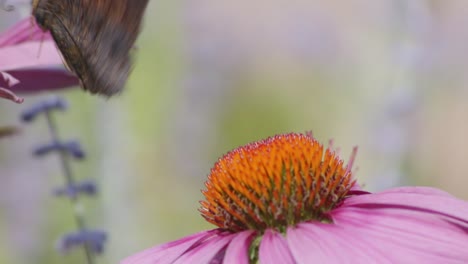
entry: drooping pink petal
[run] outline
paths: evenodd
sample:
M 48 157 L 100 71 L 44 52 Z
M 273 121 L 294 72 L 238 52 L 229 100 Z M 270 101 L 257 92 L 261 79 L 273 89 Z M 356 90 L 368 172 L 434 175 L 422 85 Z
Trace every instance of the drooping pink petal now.
M 69 88 L 77 86 L 79 83 L 79 79 L 64 69 L 58 68 L 50 68 L 44 69 L 40 68 L 38 69 L 31 69 L 13 70 L 8 72 L 17 78 L 21 81 L 18 85 L 11 88 L 11 90 L 20 94 L 35 93 L 43 91 L 50 91 Z
M 399 187 L 393 188 L 379 192 L 382 193 L 409 193 L 427 195 L 440 196 L 444 196 L 454 198 L 453 195 L 439 189 L 434 188 L 430 187 L 410 187 L 406 186 L 404 187 Z
M 299 228 L 289 228 L 287 232 L 287 239 L 289 247 L 293 256 L 297 263 L 328 263 L 333 264 L 336 262 L 331 262 L 330 256 L 333 256 L 333 250 L 325 246 L 321 245 L 320 239 L 311 234 L 306 233 Z
M 31 42 L 0 48 L 0 71 L 8 72 L 12 76 L 21 82 L 11 89 L 16 92 L 35 92 L 45 90 L 54 90 L 60 88 L 75 86 L 79 84 L 78 78 L 73 75 L 63 67 L 62 60 L 53 42 L 48 41 L 41 44 L 38 42 Z M 5 80 L 0 79 L 0 86 L 6 86 Z
M 19 104 L 23 102 L 24 100 L 23 98 L 19 97 L 15 94 L 9 90 L 4 88 L 1 88 L 0 86 L 0 98 L 4 98 L 12 101 Z
M 19 83 L 19 80 L 13 77 L 12 75 L 5 72 L 0 71 L 0 76 L 6 84 L 7 87 L 10 87 L 15 85 Z
M 226 250 L 226 253 L 224 259 L 223 264 L 249 264 L 249 248 L 253 238 L 254 230 L 247 230 L 249 231 L 244 231 L 237 234 L 234 238 L 229 244 Z
M 468 229 L 466 225 L 468 203 L 458 200 L 446 193 L 437 189 L 404 187 L 392 189 L 378 194 L 361 194 L 347 198 L 341 206 L 335 209 L 329 214 L 334 223 L 328 224 L 315 222 L 303 223 L 294 228 L 289 228 L 287 234 L 288 243 L 295 260 L 299 263 L 468 263 Z M 435 202 L 441 199 L 445 202 Z
M 200 263 L 210 263 L 221 250 L 226 247 L 229 242 L 236 236 L 236 234 L 228 233 L 224 234 L 218 233 L 218 235 L 213 237 L 187 252 L 173 262 L 175 264 Z M 217 262 L 221 264 L 221 261 Z
M 436 214 L 432 214 L 424 212 L 408 210 L 404 208 L 387 208 L 383 207 L 367 208 L 343 207 L 333 211 L 332 216 L 334 224 L 354 233 L 356 238 L 370 238 L 373 244 L 383 250 L 386 250 L 386 256 L 395 263 L 407 262 L 408 263 L 468 263 L 468 251 L 465 249 L 468 244 L 468 238 L 466 231 L 455 224 Z
M 270 229 L 267 229 L 264 234 L 260 243 L 259 250 L 259 263 L 271 264 L 275 263 L 292 264 L 297 262 L 294 260 L 288 245 L 285 238 L 279 233 Z
M 409 210 L 413 210 L 430 214 L 436 214 L 445 217 L 450 221 L 468 230 L 468 202 L 456 199 L 441 191 L 434 190 L 429 188 L 420 188 L 416 187 L 412 188 L 407 187 L 402 189 L 398 188 L 394 190 L 389 190 L 381 193 L 358 195 L 347 198 L 343 203 L 340 208 L 354 207 L 367 208 L 399 208 Z
M 212 236 L 217 233 L 216 230 L 210 230 L 208 231 L 203 231 L 183 238 L 178 240 L 160 245 L 143 251 L 129 257 L 121 261 L 121 264 L 167 264 L 171 263 L 182 255 L 186 251 L 194 245 Z
M 30 42 L 18 44 L 17 45 L 0 48 L 0 71 L 8 71 L 21 69 L 53 66 L 57 69 L 59 65 L 62 65 L 62 59 L 56 49 L 54 42 L 50 41 L 45 41 L 41 44 L 40 42 Z
M 25 100 L 23 98 L 19 97 L 10 90 L 5 88 L 0 87 L 0 97 L 3 98 L 10 100 L 16 103 L 21 103 Z M 0 83 L 4 83 L 8 87 L 10 87 L 18 84 L 19 82 L 18 80 L 9 74 L 5 72 L 0 72 Z
M 326 224 L 317 222 L 301 223 L 295 227 L 288 228 L 286 237 L 290 248 L 295 260 L 299 263 L 327 263 L 331 264 L 346 263 L 391 263 L 385 258 L 384 249 L 375 248 L 372 241 L 368 240 L 363 237 L 356 236 L 352 233 L 341 227 L 333 224 Z
M 64 68 L 62 59 L 58 51 L 54 42 L 48 33 L 44 33 L 42 30 L 32 23 L 30 18 L 26 18 L 19 22 L 8 30 L 0 35 L 0 72 L 7 73 L 21 82 L 10 88 L 5 78 L 0 78 L 0 87 L 7 87 L 14 93 L 22 93 L 37 92 L 45 90 L 52 90 L 76 86 L 79 84 L 78 78 Z
M 26 42 L 39 42 L 43 41 L 52 40 L 52 38 L 49 32 L 45 32 L 40 28 L 37 25 L 32 17 L 27 18 L 23 19 L 10 28 L 4 32 L 0 34 L 0 48 L 14 45 Z

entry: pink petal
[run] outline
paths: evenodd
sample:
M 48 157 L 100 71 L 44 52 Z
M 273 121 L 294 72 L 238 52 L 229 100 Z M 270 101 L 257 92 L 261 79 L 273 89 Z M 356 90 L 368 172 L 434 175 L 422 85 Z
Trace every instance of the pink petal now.
M 394 262 L 398 263 L 404 262 L 411 263 L 468 263 L 468 251 L 465 249 L 468 244 L 468 236 L 465 230 L 454 224 L 449 222 L 435 214 L 431 214 L 399 208 L 361 208 L 345 207 L 333 211 L 332 215 L 334 224 L 354 233 L 354 237 L 358 239 L 366 238 L 370 240 L 370 244 L 387 252 L 386 256 Z
M 373 248 L 373 242 L 360 237 L 337 225 L 320 223 L 315 222 L 303 223 L 294 228 L 288 228 L 287 235 L 288 243 L 295 260 L 299 263 L 328 263 L 332 264 L 339 263 L 390 263 L 385 257 L 384 251 L 377 248 Z
M 288 243 L 295 260 L 300 263 L 468 263 L 468 228 L 466 223 L 468 218 L 466 214 L 468 203 L 456 199 L 444 192 L 430 188 L 412 188 L 407 187 L 393 189 L 377 194 L 365 194 L 349 197 L 341 206 L 330 213 L 334 224 L 328 224 L 313 222 L 300 224 L 295 228 L 289 228 L 287 234 Z
M 0 97 L 3 98 L 13 101 L 13 102 L 21 104 L 24 100 L 23 98 L 19 97 L 9 90 L 4 88 L 1 88 L 0 86 Z
M 64 68 L 62 59 L 49 33 L 44 33 L 37 25 L 33 24 L 31 18 L 25 18 L 5 32 L 0 35 L 0 72 L 7 73 L 21 82 L 9 90 L 16 93 L 27 92 L 36 92 L 44 90 L 51 90 L 79 85 L 79 79 Z M 6 77 L 0 79 L 0 87 L 8 87 L 13 86 Z
M 63 67 L 62 60 L 55 46 L 54 42 L 50 41 L 46 41 L 41 44 L 40 42 L 31 42 L 3 48 L 0 48 L 0 71 L 6 71 L 11 76 L 21 81 L 11 89 L 16 92 L 36 92 L 44 90 L 51 90 L 79 85 L 79 79 L 73 75 Z M 7 86 L 8 83 L 4 80 L 0 79 L 0 86 Z
M 33 18 L 28 16 L 27 18 L 23 19 L 10 28 L 6 31 L 0 34 L 0 48 L 26 42 L 32 42 L 50 40 L 52 39 L 51 35 L 47 32 L 45 32 L 37 26 Z
M 381 193 L 410 193 L 427 195 L 444 196 L 454 198 L 453 195 L 439 189 L 434 188 L 430 187 L 395 187 L 397 188 L 393 188 L 380 192 Z
M 389 208 L 399 208 L 409 210 L 415 210 L 420 212 L 424 212 L 428 214 L 436 214 L 447 218 L 458 225 L 462 226 L 468 230 L 468 202 L 456 199 L 439 191 L 435 191 L 432 189 L 414 187 L 411 193 L 409 188 L 401 189 L 396 189 L 394 193 L 390 190 L 382 193 L 372 194 L 353 196 L 346 199 L 340 208 L 356 207 L 365 208 L 380 208 L 384 207 Z
M 210 263 L 221 250 L 226 247 L 226 245 L 237 235 L 229 233 L 222 234 L 221 233 L 217 236 L 213 237 L 209 240 L 188 251 L 179 258 L 172 263 L 176 264 L 199 263 Z
M 0 97 L 3 98 L 10 100 L 17 103 L 21 103 L 25 100 L 24 99 L 19 97 L 11 91 L 8 89 L 0 87 Z M 8 87 L 9 87 L 13 86 L 19 83 L 19 81 L 8 73 L 0 71 L 0 83 L 2 83 Z
M 62 65 L 63 61 L 58 52 L 53 41 L 46 41 L 42 42 L 29 42 L 0 48 L 0 71 L 7 71 L 28 68 L 32 68 Z
M 287 239 L 289 247 L 294 258 L 298 263 L 328 263 L 332 264 L 336 263 L 331 261 L 330 256 L 333 256 L 333 250 L 321 244 L 320 239 L 311 234 L 306 233 L 299 228 L 289 228 L 287 232 Z
M 250 231 L 244 231 L 237 234 L 234 238 L 229 244 L 226 250 L 226 253 L 224 259 L 223 264 L 249 264 L 249 248 L 253 239 L 254 231 L 248 230 Z
M 0 77 L 2 77 L 3 81 L 6 85 L 8 87 L 14 86 L 15 85 L 19 83 L 19 80 L 15 78 L 10 74 L 5 72 L 1 72 L 0 70 Z
M 263 264 L 277 263 L 288 264 L 297 262 L 294 260 L 288 245 L 285 238 L 279 233 L 273 230 L 267 229 L 264 234 L 260 243 L 259 252 L 259 262 Z
M 46 90 L 49 91 L 71 87 L 77 86 L 79 84 L 79 80 L 75 76 L 71 74 L 63 68 L 52 69 L 52 68 L 46 69 L 29 69 L 9 71 L 10 74 L 22 81 L 19 84 L 11 88 L 13 91 L 20 93 L 35 93 Z M 0 83 L 1 86 L 1 80 Z
M 172 242 L 167 243 L 145 250 L 129 257 L 125 259 L 120 262 L 122 264 L 159 264 L 172 263 L 191 247 L 199 242 L 211 237 L 217 233 L 217 230 L 211 230 L 200 232 L 195 234 Z

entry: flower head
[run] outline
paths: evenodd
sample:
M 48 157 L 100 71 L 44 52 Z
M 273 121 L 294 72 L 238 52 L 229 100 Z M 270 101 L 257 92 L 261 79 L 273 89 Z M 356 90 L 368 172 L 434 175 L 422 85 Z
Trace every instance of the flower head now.
M 124 260 L 122 264 L 165 263 L 360 263 L 468 263 L 468 203 L 457 199 L 444 192 L 435 189 L 422 187 L 406 187 L 393 189 L 374 194 L 360 190 L 353 178 L 351 169 L 356 151 L 355 149 L 347 166 L 330 146 L 326 149 L 309 134 L 298 134 L 292 133 L 273 137 L 238 148 L 228 153 L 215 164 L 206 182 L 205 199 L 200 210 L 203 218 L 219 227 L 213 230 L 205 231 L 139 253 Z
M 261 232 L 270 228 L 281 232 L 285 231 L 285 227 L 294 226 L 301 222 L 312 220 L 323 222 L 329 222 L 328 212 L 338 204 L 343 199 L 354 184 L 349 168 L 344 166 L 343 161 L 329 148 L 324 150 L 323 146 L 310 136 L 299 134 L 288 134 L 273 137 L 238 148 L 230 152 L 217 162 L 211 172 L 206 183 L 207 190 L 203 192 L 206 198 L 202 203 L 201 213 L 205 219 L 221 228 L 236 232 L 251 229 Z

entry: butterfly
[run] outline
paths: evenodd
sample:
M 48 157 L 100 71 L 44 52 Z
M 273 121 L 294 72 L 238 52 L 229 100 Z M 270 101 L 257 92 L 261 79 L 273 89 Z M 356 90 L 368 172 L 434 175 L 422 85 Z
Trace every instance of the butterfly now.
M 131 53 L 141 28 L 142 19 L 149 0 L 32 0 L 32 13 L 38 25 L 44 30 L 49 30 L 64 59 L 66 66 L 80 79 L 82 87 L 94 94 L 101 94 L 107 96 L 111 96 L 122 91 L 131 71 L 132 63 Z

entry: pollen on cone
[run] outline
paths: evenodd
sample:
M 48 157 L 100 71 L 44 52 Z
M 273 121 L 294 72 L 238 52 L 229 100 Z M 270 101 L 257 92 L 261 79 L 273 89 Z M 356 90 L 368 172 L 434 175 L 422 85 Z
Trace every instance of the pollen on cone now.
M 335 207 L 346 195 L 354 183 L 351 171 L 352 162 L 355 154 L 355 149 L 349 165 L 345 166 L 343 162 L 330 147 L 326 149 L 309 134 L 290 133 L 251 143 L 233 150 L 218 160 L 212 169 L 205 184 L 206 188 L 203 192 L 206 199 L 201 202 L 201 214 L 208 221 L 222 228 L 234 231 L 250 229 L 262 231 L 268 228 L 273 228 L 283 232 L 288 226 L 293 226 L 300 222 L 311 220 L 326 222 L 330 221 L 326 213 Z

